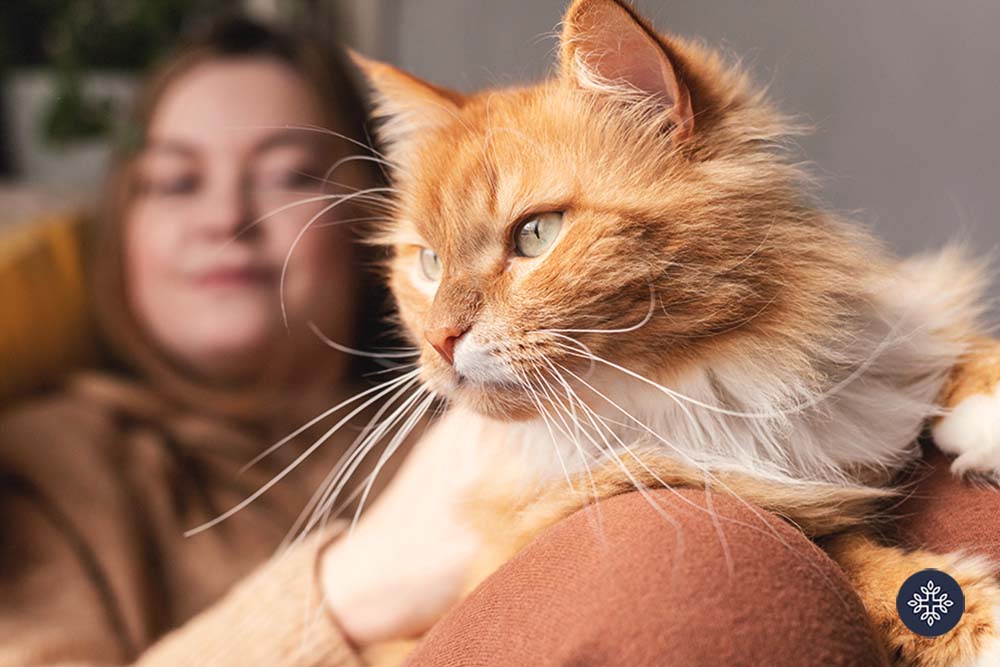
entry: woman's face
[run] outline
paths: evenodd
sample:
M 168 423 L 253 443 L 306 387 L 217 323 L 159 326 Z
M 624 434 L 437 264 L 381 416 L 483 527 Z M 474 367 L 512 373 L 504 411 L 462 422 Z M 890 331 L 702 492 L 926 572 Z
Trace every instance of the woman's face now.
M 334 341 L 351 337 L 356 283 L 348 225 L 329 224 L 346 215 L 338 207 L 318 218 L 296 244 L 298 234 L 330 201 L 288 205 L 323 193 L 320 179 L 333 161 L 328 137 L 312 132 L 281 129 L 290 126 L 323 126 L 325 119 L 317 97 L 295 70 L 267 57 L 208 61 L 179 76 L 164 92 L 151 118 L 147 143 L 137 163 L 138 191 L 125 218 L 125 268 L 129 302 L 141 325 L 171 357 L 203 376 L 229 380 L 245 379 L 258 374 L 282 347 L 294 344 L 282 321 L 282 298 L 290 326 L 300 330 L 307 320 L 315 321 Z M 282 290 L 280 283 L 282 268 L 294 245 Z

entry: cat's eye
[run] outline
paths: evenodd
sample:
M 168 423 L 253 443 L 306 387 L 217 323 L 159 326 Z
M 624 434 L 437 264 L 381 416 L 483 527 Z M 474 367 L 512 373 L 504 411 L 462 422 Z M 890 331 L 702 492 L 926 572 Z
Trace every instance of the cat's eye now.
M 442 271 L 441 263 L 437 254 L 432 250 L 428 248 L 421 248 L 419 256 L 419 262 L 422 274 L 426 278 L 431 281 L 436 281 L 440 279 Z
M 558 237 L 563 221 L 563 214 L 559 212 L 551 212 L 535 216 L 519 225 L 515 231 L 514 240 L 516 252 L 519 256 L 531 258 L 540 256 L 552 246 Z

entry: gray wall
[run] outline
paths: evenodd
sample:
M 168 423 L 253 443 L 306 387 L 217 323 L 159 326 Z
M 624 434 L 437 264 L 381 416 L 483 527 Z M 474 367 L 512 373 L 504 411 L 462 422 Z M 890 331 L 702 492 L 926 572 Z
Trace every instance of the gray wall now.
M 784 2 L 777 0 L 639 0 L 638 5 L 661 30 L 702 38 L 744 59 L 785 110 L 802 115 L 817 131 L 801 141 L 805 157 L 813 161 L 825 185 L 826 200 L 872 226 L 902 254 L 933 248 L 953 239 L 964 239 L 983 252 L 1000 248 L 1000 113 L 1000 42 L 995 35 L 1000 23 L 1000 3 L 995 0 L 829 0 L 822 2 Z M 381 19 L 393 37 L 379 46 L 384 57 L 436 82 L 466 90 L 497 83 L 525 81 L 544 74 L 551 64 L 556 42 L 554 34 L 567 0 L 384 0 Z

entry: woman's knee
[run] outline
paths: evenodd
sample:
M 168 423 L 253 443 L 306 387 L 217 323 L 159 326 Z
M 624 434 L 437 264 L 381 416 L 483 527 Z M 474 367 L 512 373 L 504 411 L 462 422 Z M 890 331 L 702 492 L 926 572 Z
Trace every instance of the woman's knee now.
M 660 490 L 645 496 L 636 492 L 610 499 L 561 521 L 490 578 L 431 632 L 413 657 L 412 665 L 438 665 L 444 656 L 461 664 L 672 665 L 879 665 L 884 663 L 862 608 L 837 566 L 786 523 L 726 496 L 690 490 Z

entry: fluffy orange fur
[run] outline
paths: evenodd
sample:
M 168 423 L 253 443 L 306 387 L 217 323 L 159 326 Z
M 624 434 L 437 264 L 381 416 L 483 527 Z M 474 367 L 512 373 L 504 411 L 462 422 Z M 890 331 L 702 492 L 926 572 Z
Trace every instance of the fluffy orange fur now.
M 821 208 L 810 194 L 809 176 L 787 158 L 782 147 L 793 129 L 742 72 L 702 45 L 658 33 L 626 3 L 615 0 L 575 0 L 564 21 L 559 73 L 541 84 L 460 95 L 358 55 L 357 60 L 373 84 L 397 191 L 392 218 L 377 238 L 394 249 L 389 275 L 403 325 L 419 348 L 422 381 L 457 406 L 452 419 L 481 419 L 531 445 L 533 424 L 544 423 L 553 437 L 583 428 L 596 451 L 586 471 L 565 471 L 570 485 L 534 470 L 529 455 L 484 481 L 470 515 L 492 544 L 473 579 L 478 580 L 547 526 L 588 503 L 639 487 L 715 485 L 794 522 L 812 537 L 828 536 L 829 553 L 843 565 L 902 665 L 941 665 L 973 660 L 995 628 L 999 587 L 979 562 L 882 546 L 858 530 L 894 492 L 886 486 L 915 453 L 910 444 L 940 395 L 946 405 L 1000 384 L 1000 367 L 975 346 L 979 275 L 973 266 L 953 256 L 905 268 L 866 233 Z M 733 436 L 753 452 L 741 466 L 726 467 L 724 451 L 690 452 L 647 425 L 642 449 L 630 450 L 608 424 L 617 401 L 651 410 L 650 387 L 681 387 L 697 372 L 717 414 L 768 424 Z M 849 452 L 832 454 L 780 446 L 790 416 L 815 408 L 781 393 L 836 403 L 856 375 L 863 374 L 914 412 L 893 436 L 901 439 L 900 449 L 869 456 L 863 441 Z M 968 614 L 950 638 L 932 643 L 907 634 L 892 605 L 901 577 L 925 566 L 951 570 L 967 586 Z M 513 240 L 523 222 L 552 211 L 563 214 L 558 240 L 538 258 L 518 255 Z M 924 273 L 947 286 L 926 309 L 934 313 L 893 339 L 893 317 L 921 311 L 919 302 L 901 306 L 909 280 Z M 455 332 L 466 358 L 450 359 L 423 338 L 440 329 Z M 848 419 L 820 407 L 802 428 L 833 431 Z M 723 371 L 738 365 L 772 378 L 772 383 L 725 381 Z M 441 277 L 423 275 L 420 258 L 430 250 L 441 264 Z M 883 345 L 872 337 L 889 340 L 900 357 L 879 367 Z M 729 397 L 735 404 L 773 407 L 765 416 L 726 407 Z M 734 385 L 763 398 L 732 397 Z M 628 377 L 610 380 L 615 365 L 629 369 Z M 718 432 L 731 437 L 730 424 L 719 421 Z
M 776 144 L 786 136 L 785 122 L 751 90 L 745 78 L 725 68 L 720 59 L 686 43 L 689 75 L 701 88 L 722 90 L 689 142 L 678 146 L 645 108 L 624 108 L 558 80 L 529 88 L 482 92 L 463 98 L 459 107 L 443 99 L 428 110 L 452 121 L 427 134 L 405 154 L 389 153 L 401 164 L 395 184 L 400 193 L 395 220 L 382 239 L 396 248 L 391 281 L 406 329 L 422 339 L 421 331 L 443 324 L 462 327 L 474 322 L 484 337 L 507 342 L 502 357 L 519 371 L 538 367 L 540 358 L 573 363 L 557 339 L 527 334 L 542 329 L 622 328 L 641 321 L 649 308 L 651 285 L 663 315 L 629 336 L 580 335 L 578 339 L 596 354 L 629 360 L 639 372 L 683 367 L 712 354 L 747 355 L 756 342 L 806 374 L 814 372 L 803 346 L 851 323 L 847 322 L 886 261 L 871 241 L 810 204 L 802 171 L 775 156 Z M 497 418 L 535 413 L 521 392 L 498 387 L 455 386 L 451 368 L 427 345 L 420 360 L 429 383 Z M 562 243 L 523 280 L 527 268 L 510 258 L 511 226 L 532 213 L 565 210 L 568 229 Z M 421 247 L 434 248 L 447 275 L 431 299 L 414 277 L 415 253 Z M 699 102 L 710 93 L 692 93 Z

